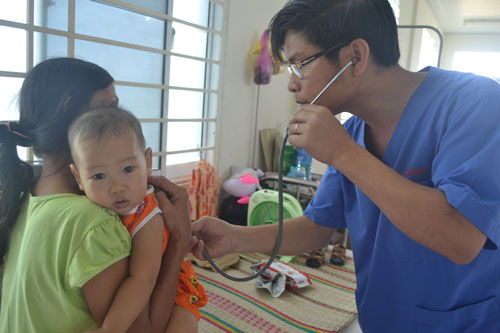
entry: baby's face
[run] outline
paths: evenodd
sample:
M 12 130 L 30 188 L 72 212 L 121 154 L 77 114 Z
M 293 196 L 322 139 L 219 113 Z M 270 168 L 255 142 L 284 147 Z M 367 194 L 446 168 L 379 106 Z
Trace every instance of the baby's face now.
M 121 215 L 127 214 L 144 199 L 147 188 L 147 178 L 151 171 L 151 150 L 141 151 L 135 133 L 131 130 L 127 130 L 118 135 L 105 136 L 100 139 L 81 140 L 75 143 L 73 153 L 75 160 L 71 168 L 80 187 L 90 199 L 104 207 L 112 210 Z

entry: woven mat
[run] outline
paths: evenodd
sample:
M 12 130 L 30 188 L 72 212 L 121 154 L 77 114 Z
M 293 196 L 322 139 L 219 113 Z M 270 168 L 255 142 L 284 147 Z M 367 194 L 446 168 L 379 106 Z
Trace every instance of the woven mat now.
M 340 267 L 325 263 L 318 269 L 310 268 L 304 265 L 306 257 L 298 256 L 289 264 L 300 270 L 309 274 L 313 285 L 293 291 L 286 291 L 277 298 L 273 298 L 267 290 L 254 288 L 254 281 L 244 282 L 235 282 L 227 279 L 210 269 L 199 267 L 193 264 L 199 280 L 203 284 L 208 296 L 208 304 L 201 309 L 201 319 L 199 323 L 199 332 L 337 332 L 350 323 L 357 315 L 354 292 L 356 287 L 353 259 L 347 259 L 345 265 Z M 268 255 L 255 253 L 241 254 L 241 260 L 233 267 L 227 270 L 228 274 L 239 277 L 247 276 L 252 273 L 250 265 L 261 260 L 267 260 Z

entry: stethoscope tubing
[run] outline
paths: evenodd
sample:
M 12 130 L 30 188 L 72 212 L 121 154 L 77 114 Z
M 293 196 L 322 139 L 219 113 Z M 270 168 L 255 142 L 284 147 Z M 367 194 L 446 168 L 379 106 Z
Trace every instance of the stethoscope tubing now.
M 281 245 L 283 230 L 283 167 L 284 153 L 289 134 L 289 129 L 287 126 L 283 138 L 278 162 L 278 187 L 279 193 L 278 197 L 279 213 L 279 226 L 277 238 L 273 252 L 265 265 L 258 271 L 252 275 L 245 277 L 233 277 L 222 270 L 213 260 L 203 248 L 202 252 L 203 255 L 215 270 L 227 279 L 238 282 L 244 282 L 252 280 L 258 277 L 270 267 L 278 253 Z M 346 70 L 357 62 L 356 58 L 354 58 L 344 66 L 329 82 L 317 95 L 311 102 L 311 105 L 316 103 L 317 101 L 323 94 L 344 72 Z

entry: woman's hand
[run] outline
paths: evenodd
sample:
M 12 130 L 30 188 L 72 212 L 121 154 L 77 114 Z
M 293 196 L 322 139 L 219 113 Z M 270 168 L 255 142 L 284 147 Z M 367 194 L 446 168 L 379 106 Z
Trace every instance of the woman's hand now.
M 190 247 L 191 239 L 191 221 L 188 201 L 189 197 L 186 189 L 176 185 L 164 177 L 156 177 L 150 176 L 147 181 L 155 187 L 155 193 L 159 206 L 162 211 L 162 215 L 165 225 L 169 231 L 170 236 L 166 251 L 163 256 L 160 270 L 156 284 L 151 297 L 149 312 L 149 317 L 146 310 L 141 315 L 146 314 L 139 319 L 149 320 L 152 332 L 164 332 L 170 319 L 174 306 L 180 269 L 185 256 Z
M 169 245 L 171 244 L 185 251 L 188 251 L 191 243 L 191 221 L 188 201 L 189 197 L 186 189 L 177 185 L 176 185 L 164 177 L 149 176 L 147 181 L 155 187 L 155 195 L 161 210 L 164 222 L 170 234 Z
M 205 216 L 192 223 L 192 232 L 194 240 L 194 244 L 191 251 L 198 259 L 205 260 L 201 250 L 205 249 L 209 256 L 213 258 L 217 258 L 229 253 L 235 252 L 235 247 L 232 242 L 233 237 L 231 235 L 232 232 L 236 230 L 233 226 L 226 222 L 216 218 L 208 216 Z

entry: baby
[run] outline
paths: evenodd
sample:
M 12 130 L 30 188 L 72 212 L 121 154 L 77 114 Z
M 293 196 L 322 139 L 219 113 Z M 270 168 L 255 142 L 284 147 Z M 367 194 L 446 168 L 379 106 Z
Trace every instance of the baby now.
M 168 232 L 163 223 L 160 210 L 154 196 L 154 188 L 147 185 L 147 178 L 152 172 L 152 148 L 145 148 L 145 141 L 139 121 L 130 113 L 121 109 L 108 108 L 94 110 L 84 113 L 71 124 L 68 135 L 73 161 L 70 168 L 80 188 L 90 200 L 117 213 L 130 234 L 132 242 L 132 250 L 129 268 L 129 276 L 121 285 L 107 314 L 100 331 L 120 332 L 128 329 L 147 303 L 152 293 L 160 267 L 162 255 L 166 248 L 168 240 Z M 176 298 L 176 307 L 180 306 L 190 311 L 173 311 L 170 321 L 184 323 L 187 327 L 197 327 L 196 319 L 199 320 L 199 307 L 204 306 L 207 300 L 203 287 L 198 283 L 189 259 L 185 258 L 181 268 Z M 194 321 L 195 326 L 188 325 L 190 320 Z M 174 320 L 176 316 L 184 316 L 179 320 Z

